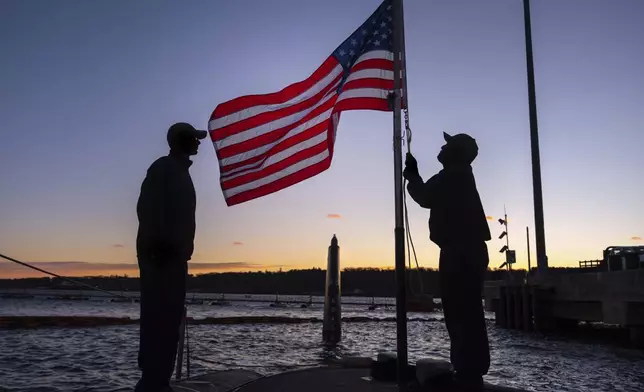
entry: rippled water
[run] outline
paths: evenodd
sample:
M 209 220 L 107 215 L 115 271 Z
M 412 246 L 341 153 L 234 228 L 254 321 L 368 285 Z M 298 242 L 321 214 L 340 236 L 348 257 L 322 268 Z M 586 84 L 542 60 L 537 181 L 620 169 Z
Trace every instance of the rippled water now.
M 75 329 L 63 328 L 0 331 L 0 389 L 44 391 L 130 391 L 139 374 L 136 364 L 138 325 L 125 326 Z M 395 350 L 395 324 L 391 322 L 344 323 L 342 344 L 333 351 L 321 345 L 321 324 L 247 325 L 190 325 L 191 370 L 193 375 L 214 370 L 237 368 L 251 369 L 264 374 L 322 363 L 325 358 L 352 355 L 375 356 L 380 350 Z M 520 332 L 497 329 L 489 315 L 488 324 L 492 354 L 492 366 L 487 379 L 492 382 L 539 391 L 644 391 L 644 352 L 560 339 L 548 339 Z M 138 305 L 84 301 L 0 300 L 0 315 L 98 315 L 138 317 Z M 409 344 L 410 360 L 426 357 L 449 359 L 449 342 L 440 312 L 429 315 L 411 314 L 414 318 L 423 317 L 424 321 L 409 322 Z M 190 306 L 189 311 L 194 317 L 244 315 L 289 315 L 295 317 L 321 316 L 321 305 L 310 309 L 291 308 L 276 309 L 258 303 L 236 303 L 231 307 Z M 367 312 L 363 306 L 345 306 L 342 313 L 347 316 L 356 315 L 391 318 L 394 309 Z
M 21 299 L 0 299 L 0 315 L 51 315 L 104 316 L 139 318 L 139 303 L 114 303 L 101 300 L 73 301 L 38 299 L 31 300 Z M 300 308 L 300 304 L 293 304 L 286 308 L 271 308 L 269 302 L 242 302 L 236 301 L 229 306 L 189 305 L 188 313 L 190 317 L 196 318 L 215 317 L 274 315 L 296 317 L 322 317 L 323 303 L 314 303 L 311 308 Z M 367 311 L 368 300 L 364 305 L 342 305 L 342 316 L 366 316 L 383 318 L 394 316 L 395 307 L 379 308 L 374 311 Z M 425 317 L 442 319 L 442 313 L 418 314 Z M 301 301 L 308 300 L 308 297 L 301 297 Z

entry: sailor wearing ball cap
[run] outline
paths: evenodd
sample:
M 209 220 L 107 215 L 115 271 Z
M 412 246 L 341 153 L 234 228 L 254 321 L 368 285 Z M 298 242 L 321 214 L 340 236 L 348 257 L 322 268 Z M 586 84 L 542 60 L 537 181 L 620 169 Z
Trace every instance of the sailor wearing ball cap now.
M 419 173 L 417 161 L 411 154 L 407 154 L 403 175 L 408 181 L 408 193 L 420 206 L 431 210 L 429 219 L 430 239 L 440 247 L 440 290 L 445 319 L 451 343 L 451 361 L 455 371 L 456 381 L 465 388 L 481 389 L 483 385 L 483 377 L 489 369 L 490 359 L 488 340 L 481 298 L 485 273 L 489 262 L 486 242 L 492 238 L 476 185 L 471 165 L 478 155 L 478 146 L 474 138 L 463 133 L 452 136 L 443 132 L 445 142 L 436 158 L 444 165 L 442 170 L 424 183 Z

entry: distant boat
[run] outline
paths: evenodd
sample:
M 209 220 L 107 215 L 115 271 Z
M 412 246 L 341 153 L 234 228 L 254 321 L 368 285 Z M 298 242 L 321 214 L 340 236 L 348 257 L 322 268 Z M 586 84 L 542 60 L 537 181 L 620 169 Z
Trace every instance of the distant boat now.
M 193 292 L 193 295 L 191 299 L 187 299 L 185 300 L 185 304 L 192 305 L 202 305 L 204 304 L 204 300 L 202 299 L 195 298 L 196 293 L 195 295 Z
M 117 298 L 113 298 L 109 301 L 111 302 L 116 303 L 133 303 L 135 302 L 133 298 L 126 298 L 118 297 Z
M 371 303 L 368 307 L 368 310 L 375 310 L 379 307 L 375 304 L 375 297 L 372 297 L 372 299 Z
M 89 300 L 89 297 L 79 296 L 64 295 L 62 296 L 57 296 L 52 298 L 52 299 L 65 300 Z
M 410 295 L 407 300 L 407 312 L 432 312 L 437 310 L 438 308 L 437 304 L 434 301 L 432 296 L 424 294 L 418 295 Z
M 311 307 L 313 303 L 312 299 L 312 295 L 309 296 L 309 301 L 306 303 L 301 304 L 300 308 L 307 308 Z
M 111 298 L 109 302 L 118 303 L 135 303 L 134 298 L 129 298 L 125 295 L 124 295 L 122 289 L 120 295 L 120 297 Z
M 210 305 L 213 306 L 229 306 L 231 305 L 230 302 L 225 300 L 225 294 L 222 294 L 221 298 L 211 302 Z
M 279 301 L 279 294 L 276 294 L 275 301 L 269 305 L 269 307 L 278 308 L 287 308 L 288 306 L 286 303 L 282 302 Z

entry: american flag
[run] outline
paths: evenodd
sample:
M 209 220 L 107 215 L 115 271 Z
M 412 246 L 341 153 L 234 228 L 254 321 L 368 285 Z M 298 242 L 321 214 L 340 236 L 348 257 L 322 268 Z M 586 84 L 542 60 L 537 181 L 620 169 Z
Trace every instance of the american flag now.
M 368 110 L 391 111 L 388 98 L 394 87 L 394 57 L 392 48 L 393 26 L 392 0 L 385 0 L 373 14 L 339 46 L 333 52 L 307 79 L 293 84 L 276 93 L 243 96 L 218 105 L 210 116 L 209 129 L 219 162 L 221 187 L 228 207 L 276 192 L 319 174 L 330 167 L 340 112 L 347 110 Z

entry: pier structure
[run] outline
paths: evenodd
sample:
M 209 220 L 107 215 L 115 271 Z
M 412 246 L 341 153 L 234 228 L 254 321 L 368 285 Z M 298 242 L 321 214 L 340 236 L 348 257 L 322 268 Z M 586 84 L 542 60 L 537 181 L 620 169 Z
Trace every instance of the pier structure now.
M 631 344 L 635 347 L 644 348 L 644 269 L 632 269 L 628 270 L 554 275 L 540 275 L 521 280 L 487 281 L 484 288 L 485 305 L 487 310 L 495 313 L 497 326 L 504 328 L 545 333 L 555 332 L 576 326 L 579 321 L 598 322 L 622 326 L 629 330 Z

